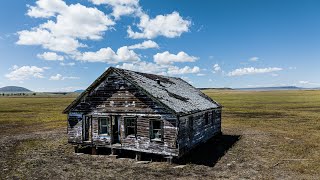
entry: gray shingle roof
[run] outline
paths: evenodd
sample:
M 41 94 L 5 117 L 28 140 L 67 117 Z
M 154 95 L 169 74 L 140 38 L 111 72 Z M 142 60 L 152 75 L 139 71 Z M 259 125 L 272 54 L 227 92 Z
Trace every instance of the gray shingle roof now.
M 117 73 L 121 76 L 142 89 L 155 99 L 169 108 L 173 111 L 178 114 L 188 114 L 196 112 L 216 108 L 222 106 L 216 102 L 206 95 L 199 90 L 180 78 L 159 75 L 143 73 L 133 71 L 111 67 L 104 73 L 92 84 L 71 104 L 64 110 L 64 113 L 68 112 L 84 96 L 89 92 L 103 80 L 109 73 L 113 71 Z M 161 82 L 159 84 L 157 80 Z
M 130 81 L 135 83 L 161 102 L 171 109 L 177 113 L 181 113 L 186 114 L 199 111 L 220 107 L 220 105 L 209 97 L 196 88 L 192 86 L 188 83 L 180 78 L 164 76 L 144 73 L 121 69 L 115 68 L 113 69 L 120 74 L 122 74 Z M 160 84 L 156 83 L 159 79 Z

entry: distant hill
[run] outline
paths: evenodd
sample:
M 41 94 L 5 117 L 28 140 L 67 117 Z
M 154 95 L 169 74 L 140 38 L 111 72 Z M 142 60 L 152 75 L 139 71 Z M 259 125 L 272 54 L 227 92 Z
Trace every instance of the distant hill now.
M 234 90 L 231 88 L 225 87 L 223 88 L 197 88 L 200 90 Z
M 75 90 L 77 91 L 73 91 L 76 93 L 81 93 L 85 90 Z
M 298 90 L 305 89 L 305 88 L 293 86 L 280 86 L 276 87 L 262 87 L 246 88 L 236 88 L 236 90 L 250 90 L 265 91 L 280 90 Z
M 23 87 L 13 86 L 6 86 L 1 88 L 0 87 L 0 92 L 32 92 L 32 91 Z

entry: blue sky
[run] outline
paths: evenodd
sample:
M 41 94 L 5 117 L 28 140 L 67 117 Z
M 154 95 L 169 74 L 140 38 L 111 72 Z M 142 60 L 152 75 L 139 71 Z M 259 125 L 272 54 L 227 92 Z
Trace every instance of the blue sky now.
M 35 91 L 71 91 L 85 88 L 93 82 L 106 68 L 111 66 L 152 73 L 181 77 L 197 87 L 226 87 L 239 88 L 269 86 L 282 86 L 293 85 L 303 87 L 320 87 L 320 19 L 320 2 L 315 0 L 259 0 L 248 0 L 234 1 L 228 0 L 188 1 L 166 0 L 157 1 L 137 0 L 13 0 L 4 2 L 0 9 L 0 86 L 15 85 L 25 87 Z

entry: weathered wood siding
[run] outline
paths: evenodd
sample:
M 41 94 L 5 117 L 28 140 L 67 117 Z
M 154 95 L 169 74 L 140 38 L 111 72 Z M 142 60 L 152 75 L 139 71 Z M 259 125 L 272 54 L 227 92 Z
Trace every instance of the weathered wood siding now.
M 68 127 L 67 125 L 68 141 L 70 143 L 81 143 L 82 141 L 82 118 L 83 114 L 81 113 L 69 113 L 68 116 Z M 78 122 L 76 123 L 71 123 L 70 120 L 72 118 L 76 118 Z
M 178 132 L 179 156 L 181 156 L 200 143 L 205 142 L 217 134 L 221 132 L 221 109 L 212 109 L 214 110 L 210 110 L 201 112 L 186 116 L 180 117 L 179 119 Z M 208 114 L 208 122 L 206 125 L 205 117 L 205 113 L 207 112 Z M 193 120 L 193 124 L 190 119 L 191 115 Z M 193 125 L 191 126 L 190 127 L 190 122 Z
M 112 73 L 98 86 L 91 92 L 72 110 L 70 114 L 85 114 L 92 115 L 92 121 L 91 125 L 92 131 L 92 137 L 91 141 L 93 146 L 110 146 L 112 141 L 112 136 L 99 135 L 99 130 L 98 117 L 109 117 L 112 115 L 116 115 L 120 116 L 120 138 L 121 148 L 124 149 L 144 152 L 178 156 L 177 141 L 177 121 L 176 117 L 170 113 L 163 107 L 153 100 L 142 91 L 115 73 Z M 156 118 L 163 121 L 163 142 L 155 142 L 150 140 L 149 127 L 149 121 Z M 129 117 L 137 117 L 137 132 L 136 137 L 125 137 L 124 117 Z M 73 142 L 82 143 L 82 129 L 81 122 L 78 123 L 81 123 L 73 128 L 68 127 L 69 142 Z M 109 128 L 109 132 L 111 132 L 111 125 Z
M 81 101 L 72 111 L 77 112 L 86 112 L 84 113 L 97 112 L 101 113 L 110 112 L 128 112 L 151 113 L 166 113 L 166 110 L 161 106 L 160 106 L 150 98 L 146 94 L 124 79 L 120 76 L 115 73 L 111 73 L 106 79 L 85 97 Z
M 178 151 L 176 143 L 177 137 L 176 117 L 171 115 L 139 114 L 116 114 L 121 115 L 119 121 L 120 119 L 120 137 L 121 149 L 137 151 L 149 153 L 153 153 L 167 155 L 178 156 Z M 98 117 L 106 117 L 114 114 L 103 113 L 105 114 L 93 115 L 93 120 L 92 124 L 93 132 L 92 138 L 94 146 L 111 146 L 112 138 L 111 136 L 99 135 L 98 128 Z M 149 129 L 150 119 L 157 119 L 163 121 L 163 142 L 153 141 L 150 138 Z M 124 117 L 137 117 L 137 129 L 136 136 L 126 136 L 125 133 Z M 111 131 L 111 126 L 108 130 Z

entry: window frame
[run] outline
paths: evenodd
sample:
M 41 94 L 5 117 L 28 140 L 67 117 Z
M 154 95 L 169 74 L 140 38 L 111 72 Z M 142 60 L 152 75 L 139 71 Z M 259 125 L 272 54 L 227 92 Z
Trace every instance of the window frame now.
M 77 116 L 68 116 L 68 125 L 70 128 L 74 128 L 79 122 L 79 117 Z M 71 124 L 73 122 L 76 124 Z
M 125 137 L 135 137 L 136 139 L 137 135 L 137 117 L 135 116 L 127 116 L 125 117 L 124 118 L 124 131 Z M 128 132 L 127 119 L 134 119 L 134 128 L 133 126 L 134 130 L 134 134 L 128 134 Z M 132 126 L 131 127 L 132 129 Z
M 165 141 L 164 140 L 164 124 L 163 120 L 159 119 L 149 119 L 149 135 L 150 141 L 161 142 Z M 160 122 L 160 129 L 155 129 L 158 131 L 160 130 L 161 134 L 161 139 L 157 138 L 152 138 L 154 133 L 153 122 L 157 121 Z
M 98 117 L 98 134 L 102 136 L 110 136 L 110 128 L 111 118 L 109 117 Z M 106 126 L 107 130 L 107 133 L 102 133 L 101 130 L 102 128 L 101 127 L 104 126 L 104 127 Z M 106 124 L 107 125 L 101 125 L 101 119 L 106 119 Z

